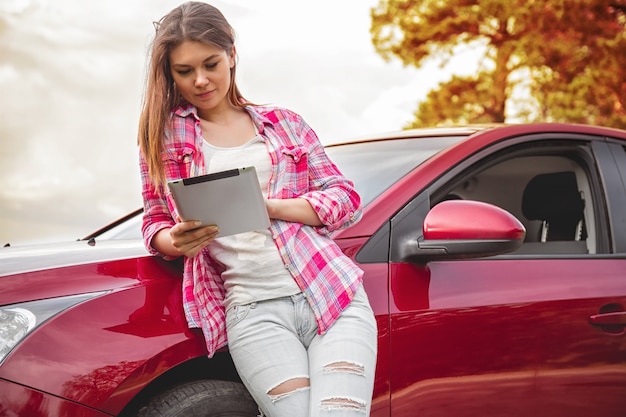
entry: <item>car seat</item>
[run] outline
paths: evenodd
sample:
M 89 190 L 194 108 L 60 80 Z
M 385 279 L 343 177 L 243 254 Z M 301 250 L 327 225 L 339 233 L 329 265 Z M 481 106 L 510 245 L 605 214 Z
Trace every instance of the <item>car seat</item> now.
M 586 233 L 584 223 L 584 201 L 578 188 L 575 173 L 571 171 L 539 174 L 529 181 L 523 193 L 522 200 L 522 213 L 529 220 L 540 220 L 542 224 L 538 241 L 542 242 L 553 241 L 578 241 L 586 239 Z

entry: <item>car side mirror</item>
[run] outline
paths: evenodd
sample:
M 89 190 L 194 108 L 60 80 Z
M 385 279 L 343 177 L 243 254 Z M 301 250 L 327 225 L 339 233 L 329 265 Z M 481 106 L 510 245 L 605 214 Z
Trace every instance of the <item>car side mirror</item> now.
M 423 223 L 423 236 L 404 249 L 405 260 L 412 262 L 423 263 L 433 260 L 474 258 L 490 256 L 507 253 L 518 249 L 524 241 L 526 231 L 524 226 L 517 218 L 507 211 L 489 203 L 467 200 L 451 200 L 441 202 L 428 211 Z

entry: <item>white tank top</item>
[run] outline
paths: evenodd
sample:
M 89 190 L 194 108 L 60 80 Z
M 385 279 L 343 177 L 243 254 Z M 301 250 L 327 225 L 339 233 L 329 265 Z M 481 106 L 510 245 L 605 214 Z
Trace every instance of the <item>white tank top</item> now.
M 226 309 L 234 305 L 238 305 L 296 294 L 300 290 L 283 262 L 269 230 L 242 233 L 215 239 L 208 247 L 211 256 L 224 267 L 223 277 L 226 293 L 224 304 Z M 207 173 L 215 172 L 247 166 L 254 166 L 257 172 L 261 189 L 265 198 L 267 197 L 268 184 L 272 168 L 267 148 L 261 136 L 258 135 L 242 146 L 227 148 L 216 147 L 204 141 L 203 150 Z

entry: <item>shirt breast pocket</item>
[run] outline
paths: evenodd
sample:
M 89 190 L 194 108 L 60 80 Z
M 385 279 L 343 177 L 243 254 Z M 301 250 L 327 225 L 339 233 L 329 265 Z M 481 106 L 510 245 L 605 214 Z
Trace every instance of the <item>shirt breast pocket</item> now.
M 308 191 L 309 178 L 308 155 L 308 149 L 301 146 L 287 147 L 280 150 L 284 157 L 281 171 L 281 180 L 283 187 L 282 198 L 291 198 L 300 196 Z
M 167 179 L 175 179 L 186 178 L 191 176 L 193 162 L 195 153 L 195 149 L 185 146 L 186 147 L 168 149 L 164 152 L 162 157 L 165 175 Z

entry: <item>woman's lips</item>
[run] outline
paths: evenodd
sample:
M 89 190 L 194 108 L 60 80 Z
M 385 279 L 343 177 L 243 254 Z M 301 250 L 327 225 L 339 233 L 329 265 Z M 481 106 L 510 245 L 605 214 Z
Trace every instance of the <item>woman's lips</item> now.
M 196 98 L 197 97 L 201 99 L 206 99 L 210 97 L 213 94 L 214 90 L 210 90 L 212 91 L 207 91 L 202 93 L 196 94 Z

